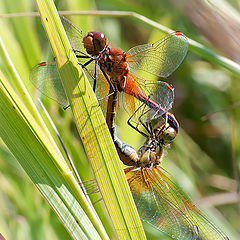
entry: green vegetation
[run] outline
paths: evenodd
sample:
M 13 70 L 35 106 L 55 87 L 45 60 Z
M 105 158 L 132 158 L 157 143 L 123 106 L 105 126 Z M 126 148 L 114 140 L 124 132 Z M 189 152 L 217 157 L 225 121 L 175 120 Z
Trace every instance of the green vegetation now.
M 238 189 L 239 156 L 240 152 L 239 129 L 240 113 L 238 105 L 240 84 L 239 69 L 239 26 L 240 18 L 238 0 L 231 1 L 232 7 L 226 1 L 218 1 L 218 5 L 214 5 L 214 1 L 193 1 L 177 1 L 151 0 L 147 1 L 107 0 L 84 0 L 62 1 L 54 1 L 58 10 L 112 10 L 133 11 L 154 21 L 154 26 L 148 20 L 144 22 L 141 16 L 114 16 L 109 14 L 74 16 L 68 17 L 76 25 L 86 31 L 98 30 L 105 33 L 111 45 L 127 50 L 136 45 L 156 41 L 161 38 L 168 29 L 162 28 L 156 22 L 172 30 L 180 30 L 191 39 L 188 54 L 181 66 L 166 81 L 173 84 L 175 88 L 175 100 L 173 111 L 181 126 L 179 134 L 165 155 L 163 166 L 176 180 L 190 196 L 232 240 L 239 239 L 239 218 L 237 198 L 234 194 Z M 0 82 L 1 86 L 0 103 L 0 170 L 0 231 L 6 239 L 71 239 L 70 235 L 78 239 L 102 237 L 106 234 L 82 198 L 79 188 L 51 137 L 59 144 L 56 136 L 36 100 L 40 95 L 29 80 L 30 70 L 37 64 L 43 61 L 53 61 L 50 45 L 39 16 L 13 17 L 0 19 L 1 26 L 0 31 Z M 88 180 L 93 178 L 93 172 L 98 173 L 97 179 L 103 182 L 107 173 L 109 178 L 116 177 L 111 181 L 114 196 L 124 200 L 129 193 L 124 178 L 119 185 L 115 185 L 124 174 L 117 175 L 109 169 L 120 166 L 108 134 L 102 143 L 96 136 L 102 136 L 106 130 L 101 113 L 93 117 L 94 122 L 86 128 L 101 126 L 101 131 L 92 132 L 96 139 L 84 149 L 78 133 L 70 110 L 64 111 L 56 102 L 42 96 L 44 103 L 53 119 L 82 179 Z M 118 133 L 121 139 L 137 149 L 145 140 L 126 124 L 129 115 L 120 107 L 117 115 Z M 36 4 L 31 1 L 17 0 L 8 1 L 0 0 L 1 14 L 37 11 Z M 109 237 L 113 238 L 113 228 L 102 200 L 94 205 Z M 89 162 L 86 153 L 95 147 L 100 150 L 100 156 L 104 159 L 110 157 L 116 165 L 109 166 L 109 161 Z M 160 236 L 166 237 L 147 224 L 143 224 L 148 239 L 155 239 Z M 86 119 L 82 119 L 79 112 L 85 109 L 76 107 L 74 111 L 78 129 L 83 130 Z M 128 207 L 124 208 L 120 199 L 118 208 L 123 211 L 112 217 L 126 219 L 131 215 L 137 218 L 132 207 L 129 216 L 124 215 Z M 49 206 L 48 202 L 53 206 L 56 212 L 64 210 L 60 220 L 71 225 L 69 234 Z M 129 220 L 118 223 L 130 227 L 121 234 L 127 233 L 129 238 L 137 233 Z M 57 60 L 61 67 L 65 57 L 75 62 L 72 52 L 65 51 Z M 75 71 L 76 66 L 68 65 L 62 68 L 63 74 Z M 85 144 L 89 144 L 87 132 L 81 132 Z M 33 98 L 42 117 L 38 113 L 29 96 Z M 206 118 L 202 120 L 203 116 L 217 111 L 221 111 Z M 76 219 L 85 219 L 80 227 Z M 90 196 L 94 203 L 100 196 Z M 89 105 L 84 102 L 80 103 L 88 109 Z M 36 186 L 48 201 L 42 198 Z M 20 139 L 13 138 L 18 134 L 22 134 Z M 89 96 L 91 104 L 96 100 Z M 15 154 L 18 161 L 14 158 L 9 149 Z M 99 174 L 98 167 L 105 170 Z M 92 107 L 91 113 L 98 114 Z M 75 100 L 70 100 L 74 106 Z M 49 180 L 41 184 L 44 179 Z M 105 148 L 108 143 L 110 148 Z

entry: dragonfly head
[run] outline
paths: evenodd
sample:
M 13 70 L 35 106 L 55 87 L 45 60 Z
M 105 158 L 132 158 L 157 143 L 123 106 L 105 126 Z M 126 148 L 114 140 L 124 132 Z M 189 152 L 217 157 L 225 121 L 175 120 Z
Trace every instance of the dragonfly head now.
M 165 129 L 159 137 L 159 141 L 163 143 L 163 145 L 167 145 L 171 143 L 175 138 L 177 134 L 176 130 L 172 127 L 169 126 L 169 127 Z
M 155 136 L 155 138 L 160 146 L 165 146 L 169 144 L 174 140 L 177 135 L 175 128 L 171 127 L 169 124 L 165 125 L 165 123 L 163 123 L 159 126 L 154 128 L 153 132 L 154 132 L 153 136 Z
M 99 32 L 89 32 L 83 39 L 84 48 L 86 49 L 87 53 L 93 56 L 97 55 L 105 48 L 106 44 L 106 37 L 103 33 Z

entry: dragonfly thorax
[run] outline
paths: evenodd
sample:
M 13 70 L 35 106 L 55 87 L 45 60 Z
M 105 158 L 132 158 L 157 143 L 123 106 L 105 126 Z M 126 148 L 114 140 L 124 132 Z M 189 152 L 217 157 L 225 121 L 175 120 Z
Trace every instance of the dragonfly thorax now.
M 160 164 L 161 160 L 163 156 L 163 149 L 156 140 L 155 138 L 149 137 L 143 146 L 139 149 L 138 154 L 139 157 L 138 166 L 144 168 L 149 168 L 157 165 Z
M 126 60 L 126 56 L 125 52 L 116 48 L 111 47 L 107 46 L 104 50 L 99 56 L 99 64 L 101 67 L 109 77 L 112 82 L 114 83 L 118 83 L 122 81 L 129 71 L 128 68 Z M 118 90 L 121 91 L 121 89 Z
M 165 147 L 172 142 L 171 141 L 177 136 L 176 130 L 168 125 L 166 127 L 165 123 L 161 123 L 160 125 L 155 127 L 153 130 L 149 130 L 150 135 L 147 139 L 144 144 L 139 150 L 137 153 L 139 159 L 136 165 L 139 167 L 145 168 L 149 168 L 160 164 L 163 157 L 164 147 Z

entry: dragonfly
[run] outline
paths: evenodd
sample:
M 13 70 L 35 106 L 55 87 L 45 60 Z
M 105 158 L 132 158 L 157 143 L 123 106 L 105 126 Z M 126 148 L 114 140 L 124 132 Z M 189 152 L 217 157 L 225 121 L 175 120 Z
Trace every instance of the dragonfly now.
M 114 130 L 115 144 L 121 161 L 125 164 L 131 166 L 124 169 L 127 180 L 141 220 L 150 224 L 158 230 L 170 236 L 171 238 L 179 240 L 230 240 L 220 228 L 219 228 L 197 207 L 186 193 L 182 189 L 168 172 L 160 166 L 164 157 L 164 151 L 175 138 L 177 134 L 175 129 L 165 122 L 160 122 L 153 128 L 149 127 L 149 136 L 141 147 L 137 151 L 132 147 L 120 139 L 117 135 L 116 130 Z M 96 181 L 87 182 L 87 188 L 94 193 L 96 192 Z
M 160 166 L 164 155 L 164 149 L 174 140 L 177 135 L 176 129 L 166 122 L 160 122 L 153 128 L 151 122 L 140 123 L 145 127 L 147 134 L 142 133 L 146 138 L 145 142 L 138 151 L 120 139 L 117 135 L 115 123 L 117 100 L 118 102 L 118 92 L 108 98 L 108 105 L 106 121 L 121 161 L 126 165 L 131 166 L 124 170 L 137 208 L 141 219 L 149 223 L 159 230 L 165 233 L 174 239 L 183 240 L 230 240 L 227 236 L 194 204 L 190 198 L 174 180 L 169 173 Z M 138 110 L 143 114 L 142 108 Z
M 133 165 L 124 170 L 128 182 L 137 208 L 140 216 L 141 220 L 147 222 L 157 229 L 168 235 L 174 239 L 183 240 L 229 240 L 229 238 L 195 205 L 189 197 L 176 182 L 172 176 L 164 169 L 160 165 L 163 159 L 164 153 L 164 149 L 173 141 L 177 134 L 175 129 L 164 122 L 149 130 L 149 136 L 139 150 L 137 151 L 129 145 L 125 143 L 115 136 L 116 147 L 120 158 L 124 164 Z
M 131 48 L 129 51 L 125 52 L 117 48 L 111 47 L 107 42 L 106 37 L 103 33 L 97 32 L 85 32 L 79 29 L 68 20 L 62 16 L 61 20 L 70 41 L 72 47 L 80 64 L 92 82 L 93 88 L 100 100 L 113 94 L 117 91 L 124 93 L 123 98 L 124 107 L 131 115 L 143 102 L 148 110 L 140 117 L 143 122 L 158 118 L 161 115 L 167 119 L 170 125 L 178 131 L 179 125 L 174 115 L 167 111 L 172 107 L 170 104 L 164 104 L 161 99 L 163 93 L 169 92 L 169 101 L 171 101 L 172 93 L 171 85 L 151 78 L 154 76 L 166 78 L 174 72 L 182 62 L 188 51 L 188 41 L 185 35 L 181 31 L 174 32 L 154 43 L 141 45 Z M 30 75 L 30 79 L 36 87 L 42 91 L 46 95 L 55 98 L 48 83 L 44 89 L 44 82 L 50 80 L 53 86 L 61 89 L 56 89 L 58 101 L 65 103 L 64 89 L 61 85 L 60 77 L 55 63 L 42 63 L 33 68 Z M 135 121 L 138 122 L 139 115 L 134 114 Z M 108 90 L 105 88 L 108 84 Z
M 114 133 L 113 137 L 117 142 L 116 147 L 118 151 L 120 159 L 125 163 L 129 163 L 129 167 L 124 170 L 137 208 L 139 212 L 141 219 L 151 224 L 156 228 L 172 237 L 173 239 L 184 240 L 216 240 L 220 239 L 229 240 L 229 238 L 198 208 L 194 205 L 189 197 L 185 194 L 181 188 L 173 179 L 166 170 L 159 166 L 163 160 L 164 150 L 175 138 L 178 135 L 175 129 L 165 122 L 160 122 L 156 127 L 152 128 L 151 123 L 145 124 L 149 135 L 141 148 L 137 151 L 132 147 L 122 141 L 117 135 L 114 124 L 112 127 Z M 85 185 L 91 192 L 89 194 L 98 192 L 96 181 L 90 179 Z

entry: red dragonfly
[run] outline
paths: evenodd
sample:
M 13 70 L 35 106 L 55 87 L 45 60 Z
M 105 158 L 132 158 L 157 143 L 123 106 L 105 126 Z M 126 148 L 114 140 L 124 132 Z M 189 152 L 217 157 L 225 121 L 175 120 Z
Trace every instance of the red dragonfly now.
M 62 17 L 61 19 L 66 32 L 69 38 L 72 47 L 79 61 L 79 63 L 91 77 L 94 80 L 93 85 L 93 90 L 97 89 L 98 96 L 106 96 L 108 93 L 102 81 L 108 82 L 110 87 L 110 95 L 117 91 L 124 92 L 124 105 L 131 114 L 144 102 L 145 108 L 145 115 L 141 114 L 141 121 L 145 122 L 162 116 L 166 118 L 170 125 L 178 131 L 179 124 L 173 115 L 167 111 L 172 107 L 174 91 L 171 85 L 163 82 L 151 79 L 153 75 L 165 78 L 169 76 L 172 72 L 176 70 L 183 60 L 188 50 L 188 41 L 182 32 L 175 32 L 154 43 L 141 45 L 134 47 L 127 52 L 108 46 L 105 34 L 98 32 L 92 32 L 86 33 L 79 29 L 66 19 Z M 32 70 L 30 77 L 35 86 L 43 91 L 48 96 L 53 97 L 49 86 L 49 82 L 44 91 L 43 88 L 45 80 L 50 78 L 54 86 L 61 85 L 55 63 L 41 63 Z M 58 101 L 63 102 L 64 90 L 57 90 Z M 163 103 L 162 98 L 163 93 L 168 95 L 168 100 Z M 133 117 L 139 122 L 137 114 Z

